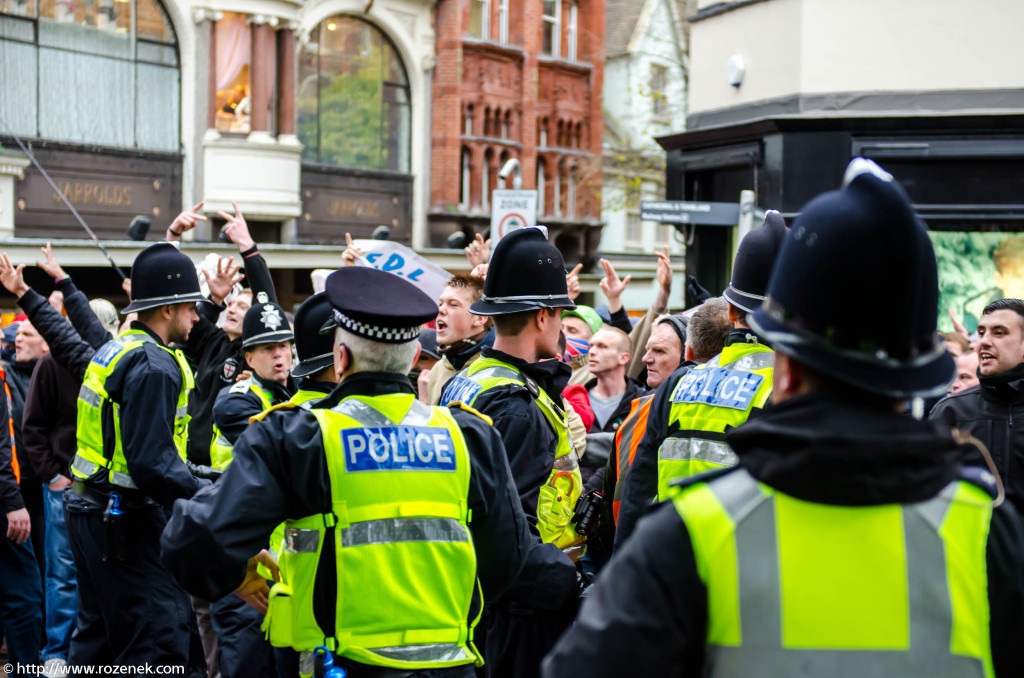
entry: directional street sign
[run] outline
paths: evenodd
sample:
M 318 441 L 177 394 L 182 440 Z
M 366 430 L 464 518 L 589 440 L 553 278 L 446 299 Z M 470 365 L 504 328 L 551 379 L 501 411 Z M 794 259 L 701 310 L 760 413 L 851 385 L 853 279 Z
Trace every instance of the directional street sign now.
M 688 224 L 734 226 L 738 225 L 739 215 L 739 204 L 735 202 L 696 202 L 674 201 L 641 201 L 641 220 L 656 221 L 667 224 Z
M 536 190 L 493 190 L 492 195 L 491 232 L 492 248 L 505 235 L 513 230 L 536 225 L 536 210 L 537 194 Z

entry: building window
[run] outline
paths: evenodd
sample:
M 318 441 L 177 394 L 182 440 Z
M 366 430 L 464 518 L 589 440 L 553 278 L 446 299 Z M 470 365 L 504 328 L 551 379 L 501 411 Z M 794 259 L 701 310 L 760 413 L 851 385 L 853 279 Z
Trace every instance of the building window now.
M 563 169 L 561 163 L 557 167 L 557 171 L 553 179 L 553 198 L 554 216 L 561 216 L 562 212 L 561 203 L 561 190 L 562 176 L 561 176 Z
M 508 43 L 509 15 L 509 0 L 499 0 L 499 42 L 504 44 Z
M 536 211 L 537 215 L 542 215 L 546 214 L 545 207 L 545 193 L 546 189 L 545 170 L 545 162 L 543 158 L 538 158 L 537 163 L 537 177 L 536 181 L 537 195 Z
M 667 92 L 669 79 L 668 78 L 668 68 L 664 66 L 652 63 L 650 77 L 650 94 L 652 102 L 652 114 L 655 118 L 662 119 L 667 118 L 669 114 Z
M 542 53 L 548 55 L 556 57 L 560 56 L 561 50 L 561 0 L 543 0 Z
M 299 83 L 296 108 L 299 138 L 303 145 L 303 159 L 330 165 L 410 172 L 411 108 L 409 82 L 401 59 L 391 41 L 374 25 L 352 16 L 335 16 L 326 20 L 311 32 L 309 44 L 302 47 L 299 63 Z
M 473 132 L 473 104 L 467 105 L 465 110 L 464 133 L 467 136 L 472 136 Z
M 511 120 L 511 111 L 506 111 L 502 123 L 502 138 L 507 139 L 512 139 L 511 132 L 512 125 Z
M 251 101 L 250 77 L 252 45 L 251 28 L 246 21 L 246 15 L 234 12 L 225 12 L 223 18 L 215 23 L 216 63 L 215 128 L 222 133 L 241 133 L 246 134 L 250 131 Z
M 485 39 L 490 39 L 489 22 L 490 24 L 490 0 L 470 0 L 470 8 L 469 31 L 473 36 Z
M 459 209 L 464 212 L 468 211 L 470 202 L 471 182 L 471 170 L 470 153 L 468 149 L 463 148 L 461 156 L 461 173 L 460 192 Z
M 180 70 L 177 40 L 169 19 L 158 0 L 126 0 L 122 2 L 37 2 L 33 0 L 13 0 L 0 3 L 0 117 L 14 133 L 34 138 L 120 148 L 135 148 L 171 152 L 180 152 Z
M 481 175 L 481 198 L 480 203 L 484 212 L 489 212 L 490 184 L 490 174 L 492 170 L 494 155 L 493 151 L 489 149 L 484 153 L 484 164 Z
M 569 219 L 575 218 L 576 214 L 576 169 L 571 167 L 567 175 L 567 198 L 566 196 L 567 204 L 566 214 Z
M 657 224 L 655 231 L 655 242 L 656 246 L 661 247 L 670 244 L 670 235 L 673 229 L 673 226 L 668 224 Z
M 538 146 L 545 149 L 548 145 L 548 119 L 544 118 L 541 122 L 539 130 L 539 141 Z
M 570 60 L 577 60 L 578 14 L 578 7 L 577 3 L 570 4 L 569 14 L 567 36 L 567 58 Z
M 626 197 L 626 220 L 624 236 L 625 243 L 636 246 L 642 246 L 643 239 L 643 235 L 641 215 L 641 198 L 640 187 L 627 180 L 625 189 Z

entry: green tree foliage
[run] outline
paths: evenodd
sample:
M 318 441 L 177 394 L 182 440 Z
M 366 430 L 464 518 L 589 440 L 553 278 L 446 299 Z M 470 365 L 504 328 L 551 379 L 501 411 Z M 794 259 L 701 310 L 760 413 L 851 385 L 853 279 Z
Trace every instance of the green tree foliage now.
M 975 331 L 981 309 L 991 300 L 1000 296 L 993 277 L 996 271 L 992 256 L 995 249 L 1006 234 L 996 233 L 950 232 L 930 232 L 937 260 L 940 293 L 939 308 L 939 331 L 952 331 L 952 325 L 946 309 L 952 309 L 971 333 Z

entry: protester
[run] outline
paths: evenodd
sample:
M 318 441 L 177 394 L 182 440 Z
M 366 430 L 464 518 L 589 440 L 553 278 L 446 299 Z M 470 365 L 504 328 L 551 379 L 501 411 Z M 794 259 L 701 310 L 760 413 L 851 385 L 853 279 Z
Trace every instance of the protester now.
M 971 350 L 962 354 L 956 358 L 957 374 L 956 379 L 951 388 L 950 393 L 957 393 L 963 390 L 976 386 L 980 383 L 978 375 L 979 360 L 977 352 Z

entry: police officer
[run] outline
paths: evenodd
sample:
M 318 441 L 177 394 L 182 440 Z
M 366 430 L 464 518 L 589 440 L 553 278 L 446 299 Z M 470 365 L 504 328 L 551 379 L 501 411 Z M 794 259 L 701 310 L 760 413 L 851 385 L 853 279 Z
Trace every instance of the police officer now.
M 947 429 L 898 413 L 906 399 L 944 392 L 955 376 L 953 361 L 935 335 L 939 299 L 935 256 L 926 230 L 893 178 L 871 162 L 858 158 L 847 172 L 843 189 L 820 196 L 805 206 L 785 240 L 765 303 L 751 316 L 751 326 L 776 347 L 774 406 L 727 436 L 739 458 L 739 466 L 679 483 L 671 499 L 646 518 L 607 568 L 617 587 L 596 586 L 576 625 L 546 661 L 544 676 L 686 675 L 783 677 L 798 676 L 1008 677 L 1024 675 L 1020 640 L 1024 635 L 1024 530 L 1010 501 L 993 507 L 993 479 L 960 465 L 965 449 Z M 873 309 L 870 320 L 855 309 Z
M 293 332 L 282 308 L 269 300 L 266 293 L 257 294 L 257 302 L 249 308 L 243 319 L 242 348 L 246 368 L 252 375 L 220 390 L 214 405 L 214 432 L 210 452 L 212 466 L 217 469 L 225 469 L 231 459 L 231 450 L 234 443 L 248 425 L 251 418 L 275 405 L 288 400 L 296 391 L 291 377 Z
M 312 653 L 319 647 L 353 676 L 472 676 L 481 659 L 471 639 L 484 599 L 497 598 L 518 575 L 529 547 L 528 528 L 511 479 L 500 438 L 482 416 L 466 408 L 452 410 L 420 404 L 406 375 L 416 358 L 420 325 L 436 316 L 437 305 L 405 279 L 373 269 L 354 266 L 328 276 L 326 293 L 333 310 L 333 362 L 341 382 L 328 396 L 306 408 L 293 405 L 278 406 L 252 424 L 234 445 L 234 459 L 215 487 L 177 505 L 162 542 L 164 562 L 181 584 L 196 595 L 216 598 L 239 587 L 259 608 L 267 605 L 266 583 L 255 571 L 259 553 L 276 525 L 286 519 L 288 538 L 280 559 L 280 580 L 269 594 L 268 632 L 271 643 L 303 651 L 303 673 L 309 673 Z
M 295 312 L 295 341 L 299 362 L 292 371 L 292 376 L 300 380 L 299 387 L 291 401 L 297 405 L 306 407 L 330 393 L 337 381 L 337 375 L 334 370 L 333 353 L 333 334 L 320 331 L 332 316 L 332 309 L 325 293 L 319 292 L 306 299 Z
M 71 465 L 74 492 L 65 494 L 67 525 L 77 572 L 80 604 L 75 635 L 71 642 L 69 665 L 187 665 L 202 672 L 204 665 L 189 598 L 159 563 L 159 538 L 174 500 L 191 497 L 205 482 L 192 477 L 185 464 L 188 430 L 187 405 L 194 377 L 182 353 L 171 346 L 185 342 L 196 319 L 195 304 L 203 299 L 193 262 L 168 242 L 148 247 L 137 256 L 132 269 L 132 302 L 122 313 L 138 312 L 129 329 L 99 349 L 87 368 L 78 403 L 77 453 Z
M 252 375 L 220 390 L 214 405 L 214 426 L 210 454 L 212 467 L 223 470 L 231 463 L 233 444 L 249 424 L 251 418 L 291 398 L 295 390 L 291 377 L 293 333 L 282 308 L 269 300 L 265 292 L 257 292 L 255 303 L 245 313 L 242 324 L 242 348 L 244 363 Z M 236 595 L 230 594 L 210 603 L 211 622 L 217 635 L 220 674 L 224 678 L 237 678 L 268 673 L 274 662 L 273 651 L 262 630 L 263 615 Z M 283 534 L 283 528 L 277 537 L 270 540 L 271 549 L 276 549 Z
M 583 555 L 582 539 L 570 521 L 583 488 L 577 459 L 560 396 L 571 374 L 567 364 L 557 361 L 561 310 L 575 308 L 567 293 L 564 263 L 560 253 L 537 228 L 524 228 L 503 237 L 492 255 L 482 299 L 471 306 L 473 314 L 493 316 L 496 334 L 494 346 L 484 348 L 481 356 L 449 381 L 442 392 L 441 403 L 466 402 L 490 417 L 501 435 L 524 510 L 531 523 L 534 542 L 529 565 L 515 587 L 501 600 L 490 599 L 490 621 L 485 643 L 489 676 L 536 676 L 543 657 L 574 616 L 581 584 L 574 561 Z
M 750 329 L 747 318 L 762 302 L 778 251 L 786 232 L 784 220 L 777 211 L 768 211 L 764 224 L 745 236 L 738 249 L 733 269 L 733 279 L 723 294 L 729 305 L 729 318 L 733 328 L 721 353 L 705 363 L 691 368 L 680 368 L 659 388 L 651 404 L 646 431 L 638 447 L 623 486 L 615 543 L 617 549 L 630 535 L 639 517 L 654 498 L 665 500 L 670 480 L 734 465 L 737 459 L 724 441 L 725 433 L 746 421 L 753 411 L 766 406 L 772 390 L 773 351 Z

